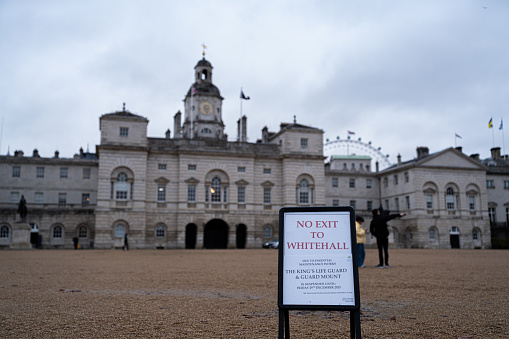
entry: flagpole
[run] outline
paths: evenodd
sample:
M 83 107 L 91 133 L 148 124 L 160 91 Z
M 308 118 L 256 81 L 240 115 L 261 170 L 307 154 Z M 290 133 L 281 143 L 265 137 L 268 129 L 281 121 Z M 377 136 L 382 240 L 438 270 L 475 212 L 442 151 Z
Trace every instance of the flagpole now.
M 240 97 L 240 112 L 239 129 L 239 142 L 243 141 L 242 140 L 242 99 L 242 95 Z M 243 88 L 241 87 L 241 95 L 243 92 Z

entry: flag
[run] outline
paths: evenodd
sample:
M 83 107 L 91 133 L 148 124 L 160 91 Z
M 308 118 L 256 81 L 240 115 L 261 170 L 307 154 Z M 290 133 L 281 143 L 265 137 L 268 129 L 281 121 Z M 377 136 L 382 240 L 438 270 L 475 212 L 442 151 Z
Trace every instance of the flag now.
M 192 95 L 196 94 L 197 92 L 195 88 L 193 86 L 191 90 L 192 91 Z
M 248 96 L 246 97 L 243 92 L 241 88 L 241 91 L 240 98 L 246 100 L 250 100 L 250 97 Z
M 351 131 L 348 131 L 348 134 L 351 135 L 355 135 L 355 132 Z
M 462 137 L 456 133 L 455 132 L 455 137 L 462 139 Z
M 503 130 L 503 119 L 501 119 L 501 121 L 500 125 L 499 130 Z
M 488 125 L 489 128 L 492 128 L 493 126 L 493 122 L 491 117 Z

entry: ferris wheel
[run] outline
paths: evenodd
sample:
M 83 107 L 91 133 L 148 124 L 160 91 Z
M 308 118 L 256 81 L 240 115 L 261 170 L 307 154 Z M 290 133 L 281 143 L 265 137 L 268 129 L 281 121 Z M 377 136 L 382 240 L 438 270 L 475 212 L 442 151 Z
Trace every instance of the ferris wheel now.
M 346 139 L 342 139 L 338 136 L 335 140 L 329 140 L 327 137 L 324 147 L 324 155 L 328 158 L 333 155 L 357 155 L 370 156 L 374 163 L 378 162 L 380 171 L 393 165 L 389 160 L 389 154 L 385 155 L 381 152 L 381 147 L 375 148 L 370 140 L 368 143 L 362 142 L 361 138 L 354 140 L 349 135 Z

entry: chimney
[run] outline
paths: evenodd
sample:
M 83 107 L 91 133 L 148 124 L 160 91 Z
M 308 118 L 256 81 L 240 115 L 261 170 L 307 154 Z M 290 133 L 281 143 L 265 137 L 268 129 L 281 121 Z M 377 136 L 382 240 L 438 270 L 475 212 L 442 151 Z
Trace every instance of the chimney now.
M 397 159 L 397 164 L 400 165 L 401 165 L 401 156 L 402 155 L 398 154 Z
M 429 154 L 429 148 L 427 147 L 417 147 L 417 157 L 418 159 L 422 157 L 428 156 Z
M 40 158 L 40 156 L 37 149 L 34 149 L 33 152 L 33 157 L 36 158 Z
M 180 109 L 174 116 L 174 138 L 180 138 L 181 136 L 181 115 Z
M 478 153 L 476 154 L 469 155 L 471 156 L 469 157 L 475 160 L 480 161 L 480 156 Z
M 492 159 L 500 159 L 501 157 L 500 147 L 495 147 L 491 149 L 491 155 Z
M 268 129 L 266 125 L 262 130 L 262 143 L 267 143 L 268 141 Z
M 238 121 L 238 140 L 242 142 L 246 142 L 247 140 L 247 127 L 247 119 L 245 115 L 243 115 Z
M 167 129 L 167 131 L 165 133 L 165 137 L 166 139 L 170 139 L 171 137 L 171 133 L 169 129 Z
M 59 157 L 59 152 L 57 149 L 54 154 L 54 158 L 58 159 Z
M 376 172 L 379 172 L 379 163 L 380 162 L 376 161 Z
M 459 146 L 455 148 L 457 150 L 462 153 L 462 148 L 463 147 Z

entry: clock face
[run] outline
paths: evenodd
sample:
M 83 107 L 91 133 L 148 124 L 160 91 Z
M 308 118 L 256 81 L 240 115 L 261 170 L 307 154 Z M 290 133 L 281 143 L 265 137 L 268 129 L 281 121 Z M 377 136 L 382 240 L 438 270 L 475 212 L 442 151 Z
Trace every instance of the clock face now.
M 212 113 L 213 109 L 213 107 L 209 102 L 205 101 L 200 104 L 200 111 L 204 114 L 208 115 L 208 114 Z

